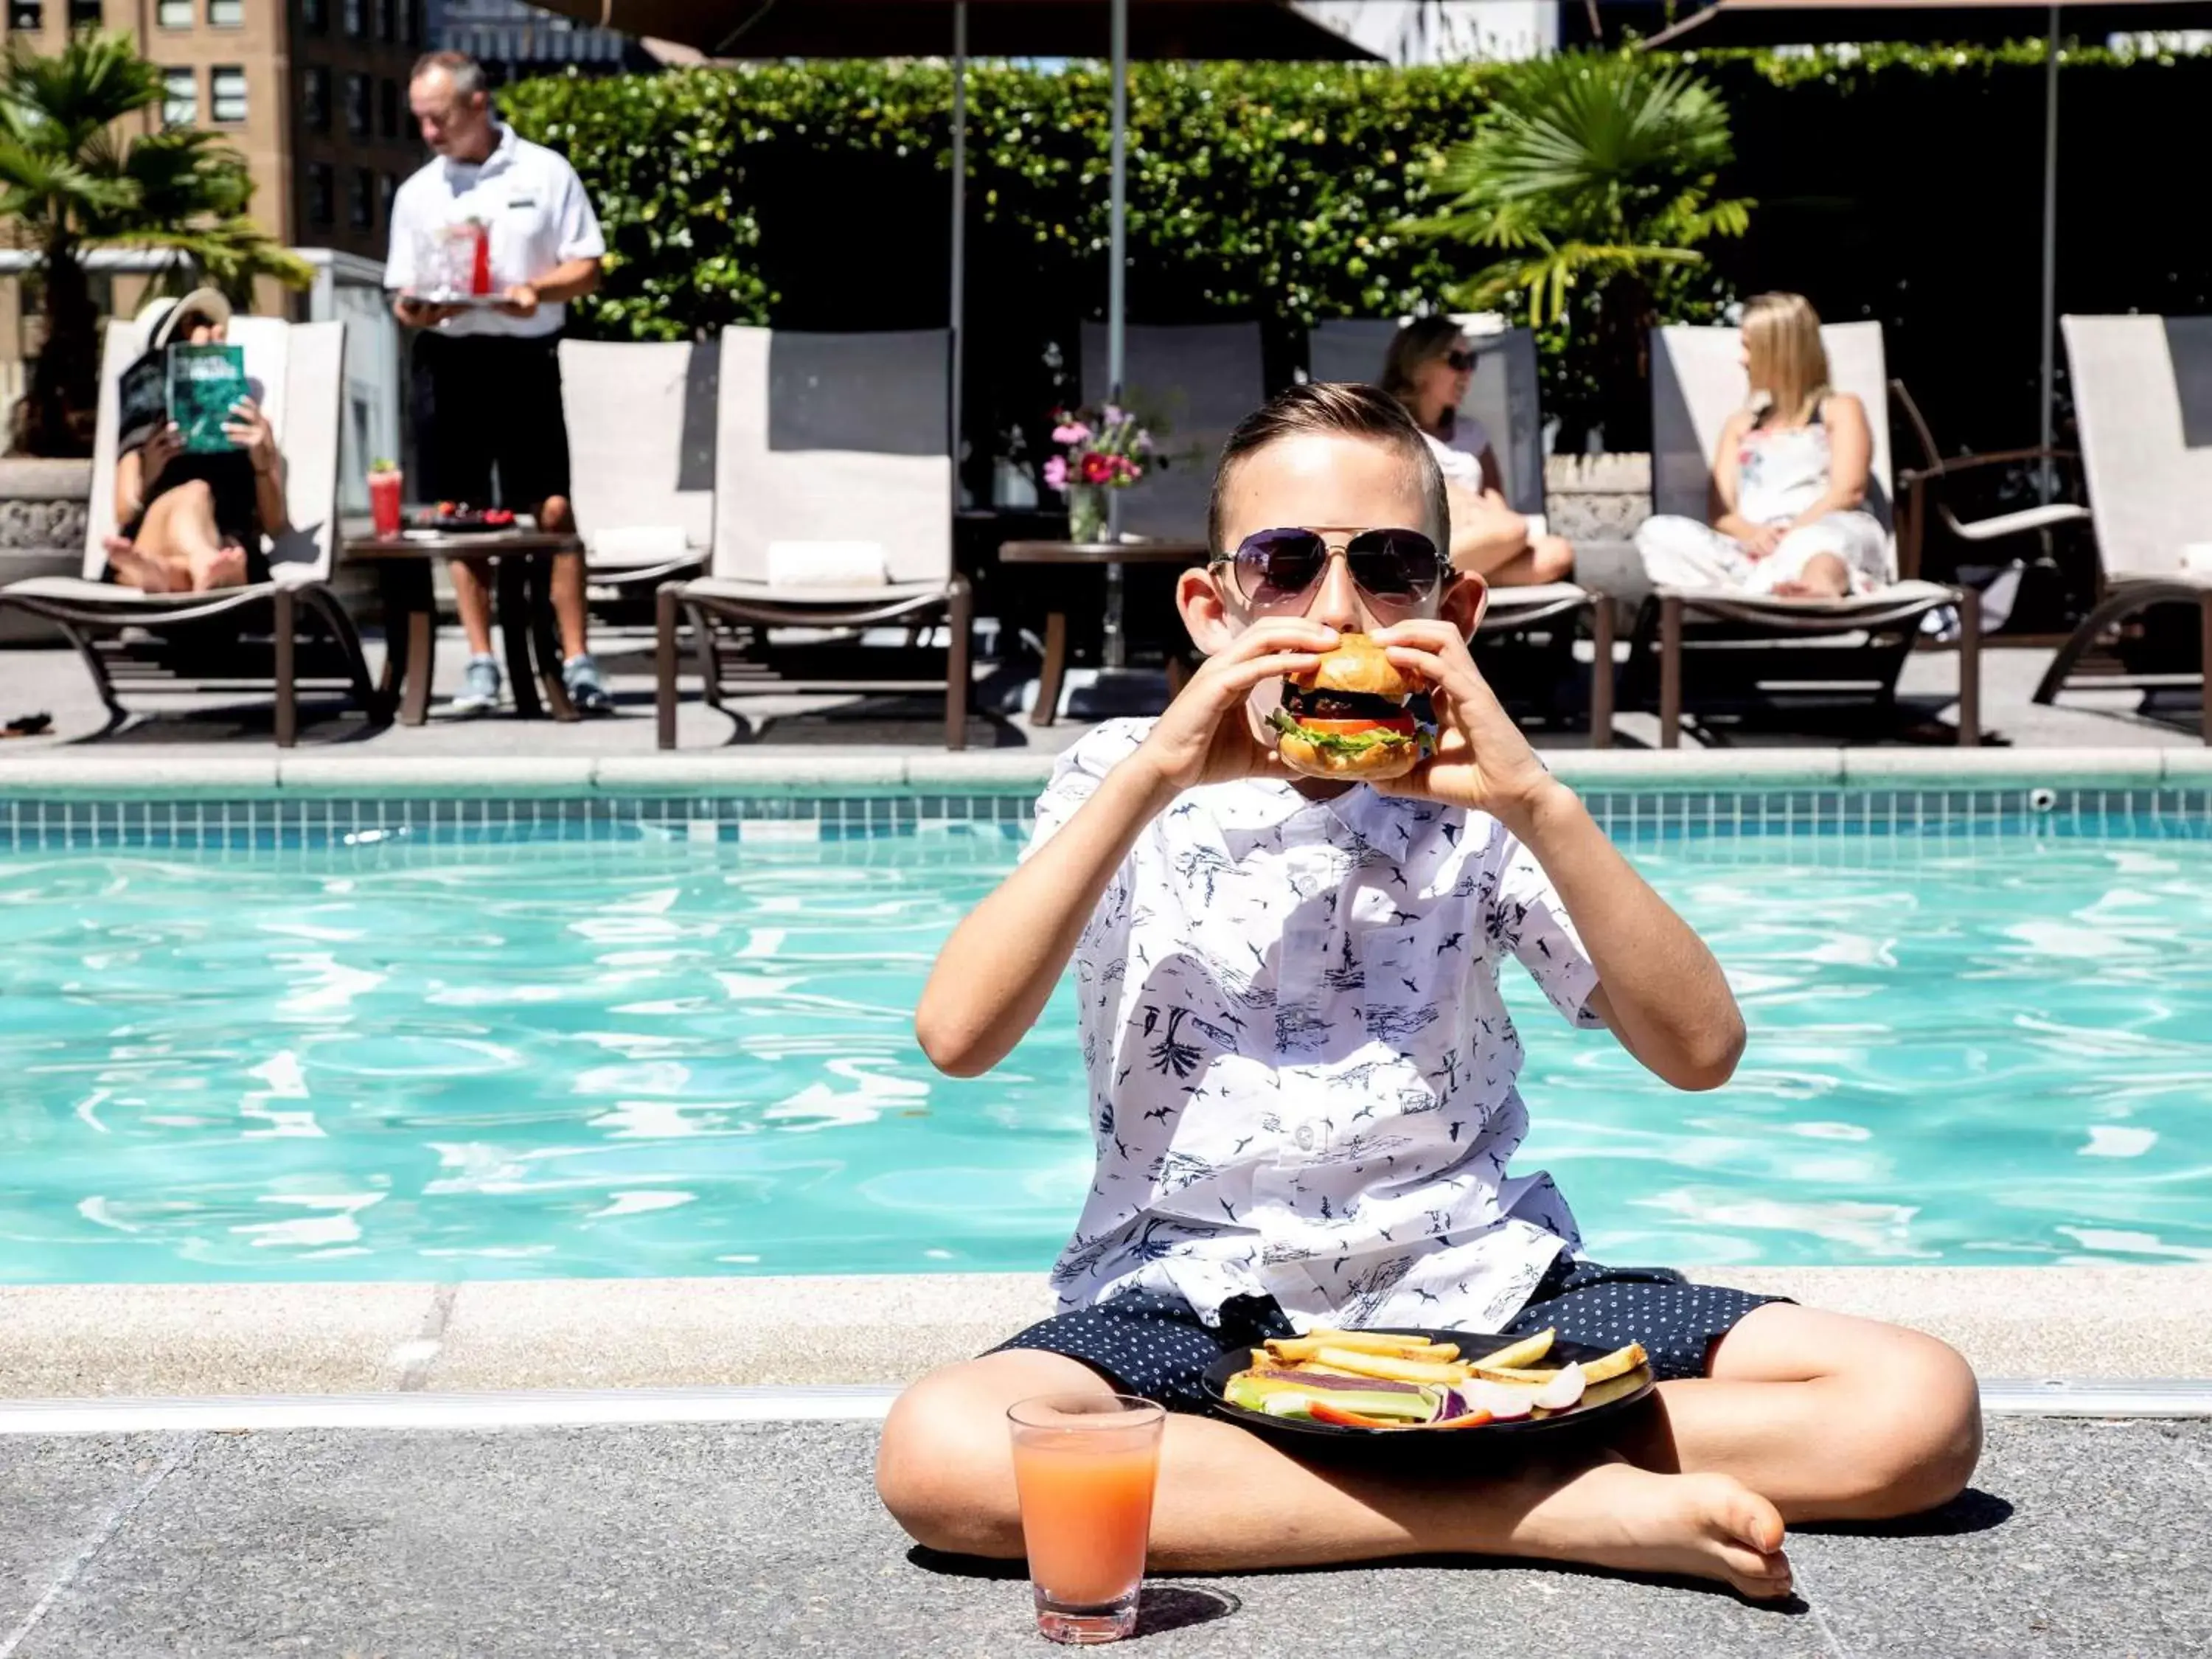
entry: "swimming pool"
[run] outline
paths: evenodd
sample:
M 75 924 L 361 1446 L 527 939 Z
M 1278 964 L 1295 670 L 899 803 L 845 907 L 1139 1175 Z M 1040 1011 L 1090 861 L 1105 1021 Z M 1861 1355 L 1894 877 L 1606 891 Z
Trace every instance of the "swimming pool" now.
M 936 1077 L 912 1044 L 908 1015 L 931 955 L 954 919 L 1012 866 L 1021 801 L 636 802 L 617 815 L 574 803 L 333 803 L 289 817 L 264 804 L 9 808 L 0 826 L 1 1282 L 434 1279 L 1042 1268 L 1055 1253 L 1090 1177 L 1079 1060 L 1065 995 L 999 1073 L 971 1082 Z M 1598 796 L 1607 825 L 1714 945 L 1746 1005 L 1753 1041 L 1735 1083 L 1711 1096 L 1672 1094 L 1601 1037 L 1570 1033 L 1510 963 L 1506 979 L 1528 1047 L 1529 1164 L 1556 1172 L 1600 1256 L 1620 1261 L 1969 1264 L 2212 1259 L 2212 831 L 2203 791 L 1984 793 L 1894 790 Z

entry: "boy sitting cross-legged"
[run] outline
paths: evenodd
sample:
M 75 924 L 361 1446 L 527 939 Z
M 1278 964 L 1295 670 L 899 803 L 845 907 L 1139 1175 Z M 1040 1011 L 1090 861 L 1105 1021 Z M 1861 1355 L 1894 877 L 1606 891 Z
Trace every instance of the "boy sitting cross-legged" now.
M 1214 487 L 1211 567 L 1181 578 L 1179 605 L 1207 661 L 1159 720 L 1102 726 L 1061 758 L 1020 867 L 954 932 L 915 1016 L 923 1048 L 948 1073 L 980 1075 L 1014 1048 L 1073 959 L 1098 1157 L 1089 1201 L 1054 1275 L 1064 1311 L 982 1357 L 932 1373 L 900 1398 L 885 1427 L 877 1477 L 884 1502 L 918 1541 L 946 1551 L 1018 1558 L 1023 1550 L 1005 1412 L 1025 1396 L 1093 1389 L 1141 1394 L 1170 1405 L 1150 1544 L 1156 1569 L 1252 1569 L 1449 1551 L 1523 1556 L 1716 1577 L 1754 1597 L 1788 1594 L 1785 1521 L 1893 1516 L 1944 1503 L 1975 1467 L 1981 1431 L 1975 1378 L 1951 1348 L 1908 1330 L 1581 1258 L 1575 1222 L 1547 1175 L 1508 1172 L 1528 1119 L 1515 1083 L 1522 1052 L 1496 983 L 1500 958 L 1516 956 L 1571 1022 L 1608 1030 L 1650 1071 L 1685 1090 L 1724 1084 L 1745 1041 L 1741 1018 L 1716 960 L 1538 761 L 1468 655 L 1485 591 L 1441 563 L 1445 496 L 1435 462 L 1397 404 L 1363 387 L 1297 386 L 1248 420 L 1226 446 Z M 1654 1404 L 1605 1449 L 1451 1477 L 1308 1465 L 1201 1408 L 1200 1373 L 1228 1348 L 1322 1325 L 1404 1325 L 1644 1345 L 1662 1380 Z M 1408 775 L 1370 787 L 1291 775 L 1261 722 L 1282 682 L 1355 629 L 1434 687 L 1437 752 Z

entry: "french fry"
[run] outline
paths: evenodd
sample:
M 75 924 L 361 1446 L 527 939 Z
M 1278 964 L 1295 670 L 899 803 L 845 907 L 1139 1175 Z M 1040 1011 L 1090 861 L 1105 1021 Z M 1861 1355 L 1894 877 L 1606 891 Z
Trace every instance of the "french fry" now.
M 1309 1333 L 1310 1339 L 1323 1346 L 1356 1352 L 1395 1353 L 1412 1349 L 1421 1349 L 1435 1346 L 1427 1339 L 1417 1335 L 1362 1330 L 1342 1330 L 1322 1328 Z
M 1322 1330 L 1303 1338 L 1268 1339 L 1264 1345 L 1268 1354 L 1278 1361 L 1296 1362 L 1309 1360 L 1327 1346 L 1349 1352 L 1381 1353 L 1396 1357 L 1441 1363 L 1459 1358 L 1459 1349 L 1454 1345 L 1432 1343 L 1422 1338 L 1375 1333 Z
M 1552 1368 L 1499 1367 L 1475 1361 L 1470 1367 L 1472 1376 L 1484 1380 L 1512 1384 L 1537 1385 L 1550 1382 L 1557 1376 L 1558 1370 Z
M 1443 1364 L 1406 1359 L 1382 1353 L 1360 1352 L 1325 1346 L 1316 1358 L 1321 1364 L 1347 1373 L 1418 1383 L 1456 1383 L 1467 1380 L 1468 1367 L 1457 1364 Z
M 1639 1344 L 1632 1342 L 1626 1346 L 1594 1361 L 1585 1363 L 1582 1367 L 1586 1383 L 1596 1383 L 1620 1376 L 1645 1365 L 1648 1362 L 1647 1355 Z
M 1547 1328 L 1521 1340 L 1469 1362 L 1474 1366 L 1489 1370 L 1513 1370 L 1533 1365 L 1549 1352 L 1556 1334 L 1555 1329 Z

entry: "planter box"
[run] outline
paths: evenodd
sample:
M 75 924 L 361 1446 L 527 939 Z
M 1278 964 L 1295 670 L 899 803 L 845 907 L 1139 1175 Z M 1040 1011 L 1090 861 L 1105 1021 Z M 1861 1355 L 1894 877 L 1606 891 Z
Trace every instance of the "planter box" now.
M 0 458 L 0 586 L 38 576 L 79 574 L 82 569 L 93 467 L 90 459 L 68 460 Z M 0 612 L 0 644 L 60 644 L 62 637 L 50 623 L 12 611 Z
M 1545 465 L 1547 528 L 1572 542 L 1627 542 L 1652 512 L 1650 457 L 1644 453 L 1602 453 L 1589 456 L 1547 456 Z

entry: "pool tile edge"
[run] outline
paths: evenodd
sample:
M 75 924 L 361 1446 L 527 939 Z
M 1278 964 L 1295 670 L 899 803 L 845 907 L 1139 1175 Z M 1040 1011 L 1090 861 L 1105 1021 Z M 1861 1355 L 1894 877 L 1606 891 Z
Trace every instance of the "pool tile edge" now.
M 1057 757 L 1038 750 L 845 755 L 735 752 L 724 750 L 603 757 L 419 757 L 273 753 L 185 762 L 159 756 L 102 758 L 44 754 L 12 757 L 0 771 L 0 799 L 348 798 L 394 793 L 478 798 L 691 795 L 704 798 L 823 794 L 1035 794 L 1049 775 Z M 1903 784 L 1981 788 L 2081 785 L 2120 787 L 2212 782 L 2212 750 L 2179 744 L 2137 750 L 2080 749 L 1795 749 L 1541 751 L 1554 775 L 1578 787 L 1633 793 L 1707 789 L 1823 789 Z

